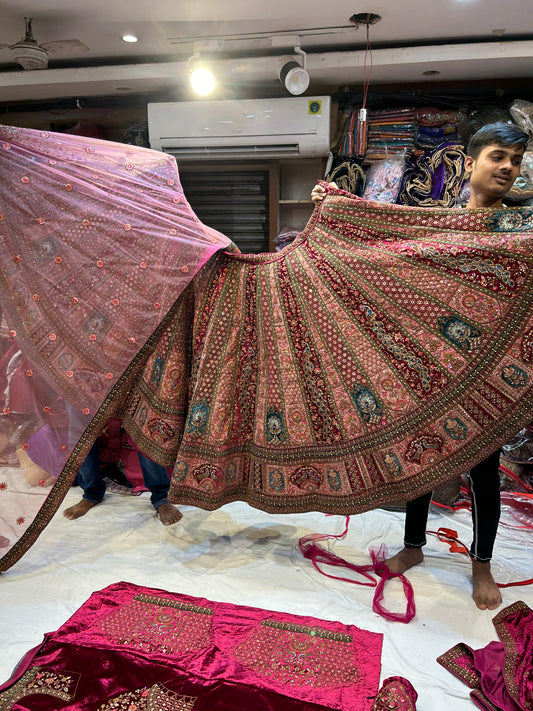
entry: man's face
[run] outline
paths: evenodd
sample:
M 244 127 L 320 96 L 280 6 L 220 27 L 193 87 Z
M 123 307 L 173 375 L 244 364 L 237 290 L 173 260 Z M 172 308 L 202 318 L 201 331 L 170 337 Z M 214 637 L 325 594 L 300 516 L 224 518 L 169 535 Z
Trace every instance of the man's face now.
M 471 189 L 498 198 L 503 197 L 510 189 L 520 172 L 520 168 L 525 148 L 517 145 L 503 146 L 496 144 L 492 144 L 483 148 L 477 158 L 467 157 L 465 161 L 465 168 L 470 174 L 470 181 Z

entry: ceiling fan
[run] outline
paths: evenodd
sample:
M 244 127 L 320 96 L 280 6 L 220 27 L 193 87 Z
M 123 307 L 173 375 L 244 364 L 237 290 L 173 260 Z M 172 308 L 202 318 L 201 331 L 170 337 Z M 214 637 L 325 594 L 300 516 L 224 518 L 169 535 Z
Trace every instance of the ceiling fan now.
M 17 42 L 12 45 L 0 44 L 0 50 L 8 50 L 11 60 L 18 64 L 25 70 L 46 69 L 48 65 L 48 55 L 52 54 L 56 56 L 84 53 L 90 49 L 79 40 L 75 39 L 53 41 L 41 44 L 37 43 L 32 34 L 32 18 L 25 17 L 26 29 L 25 35 Z

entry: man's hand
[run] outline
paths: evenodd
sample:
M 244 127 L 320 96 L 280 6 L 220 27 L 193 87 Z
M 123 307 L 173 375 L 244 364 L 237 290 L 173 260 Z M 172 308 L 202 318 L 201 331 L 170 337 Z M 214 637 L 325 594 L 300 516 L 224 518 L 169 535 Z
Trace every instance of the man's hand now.
M 316 184 L 312 190 L 311 194 L 311 198 L 314 204 L 317 205 L 322 202 L 326 194 L 326 190 L 322 185 Z M 336 188 L 338 187 L 335 182 L 328 183 Z

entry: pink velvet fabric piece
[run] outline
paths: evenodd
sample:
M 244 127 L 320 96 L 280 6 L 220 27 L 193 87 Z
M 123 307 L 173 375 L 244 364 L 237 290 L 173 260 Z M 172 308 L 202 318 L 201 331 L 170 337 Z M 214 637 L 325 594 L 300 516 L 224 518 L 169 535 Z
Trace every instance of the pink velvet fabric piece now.
M 493 641 L 481 649 L 473 650 L 463 643 L 458 644 L 436 660 L 454 674 L 463 680 L 472 690 L 471 697 L 478 707 L 490 711 L 530 711 L 533 707 L 533 612 L 523 601 L 517 601 L 499 612 L 492 620 L 501 641 Z
M 372 711 L 416 711 L 416 703 L 418 696 L 417 692 L 409 681 L 402 677 L 390 677 L 385 679 L 379 693 L 372 706 Z
M 0 707 L 7 698 L 15 698 L 14 711 L 26 709 L 56 711 L 59 696 L 62 711 L 96 709 L 118 697 L 126 699 L 162 691 L 157 685 L 163 685 L 168 694 L 195 698 L 193 710 L 224 709 L 249 709 L 271 711 L 319 711 L 325 709 L 369 710 L 378 692 L 382 635 L 334 622 L 212 601 L 121 582 L 97 592 L 57 631 L 47 635 L 41 647 L 28 654 L 10 680 L 0 688 Z

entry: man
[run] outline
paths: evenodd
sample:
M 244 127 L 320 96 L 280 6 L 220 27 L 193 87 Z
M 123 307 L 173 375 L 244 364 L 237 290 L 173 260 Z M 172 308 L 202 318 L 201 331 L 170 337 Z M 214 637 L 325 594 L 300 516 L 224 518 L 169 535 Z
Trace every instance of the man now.
M 100 453 L 98 441 L 95 441 L 89 453 L 78 472 L 78 483 L 83 490 L 83 497 L 78 503 L 64 510 L 64 516 L 70 520 L 76 519 L 84 515 L 94 506 L 98 504 L 104 499 L 106 484 L 100 472 Z M 166 468 L 152 461 L 142 454 L 138 452 L 144 483 L 151 493 L 151 502 L 162 524 L 166 526 L 171 525 L 180 520 L 181 514 L 173 504 L 169 503 L 167 497 L 170 484 L 170 480 Z
M 514 124 L 501 122 L 484 126 L 473 135 L 468 144 L 464 168 L 470 177 L 470 197 L 465 207 L 472 209 L 479 208 L 503 209 L 502 199 L 511 188 L 519 174 L 523 156 L 530 137 Z M 473 598 L 478 609 L 495 609 L 503 602 L 499 589 L 492 575 L 490 563 L 500 515 L 499 449 L 497 450 L 471 470 L 469 475 L 472 495 L 473 538 L 470 553 L 472 562 Z M 402 574 L 410 568 L 422 562 L 424 557 L 422 549 L 426 542 L 425 532 L 432 493 L 428 493 L 406 504 L 404 548 L 385 562 L 393 574 Z M 314 203 L 319 204 L 325 196 L 324 188 L 318 185 L 313 188 L 311 196 Z

